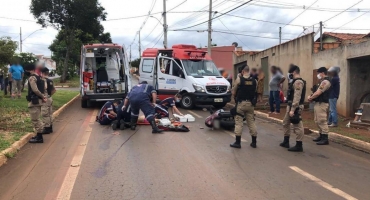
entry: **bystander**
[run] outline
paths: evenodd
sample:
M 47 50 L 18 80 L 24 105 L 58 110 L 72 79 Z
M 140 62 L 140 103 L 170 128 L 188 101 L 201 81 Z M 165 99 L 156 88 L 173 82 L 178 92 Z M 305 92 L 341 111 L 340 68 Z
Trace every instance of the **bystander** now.
M 12 95 L 12 99 L 14 99 L 18 96 L 19 100 L 21 98 L 22 82 L 24 74 L 24 72 L 23 68 L 19 63 L 19 61 L 13 63 L 10 68 L 9 71 L 11 75 L 12 85 L 12 89 L 11 91 Z
M 271 79 L 269 83 L 270 89 L 269 103 L 270 105 L 270 113 L 273 114 L 279 114 L 280 112 L 280 102 L 281 104 L 280 97 L 280 88 L 281 84 L 285 81 L 285 77 L 279 72 L 279 68 L 275 66 L 272 66 L 271 69 Z M 275 109 L 274 105 L 275 103 L 276 107 Z
M 337 101 L 339 97 L 340 89 L 340 80 L 339 76 L 340 68 L 335 66 L 330 68 L 329 67 L 328 73 L 331 78 L 330 83 L 331 81 L 331 85 L 329 97 L 329 112 L 328 123 L 329 127 L 337 127 L 338 125 L 337 106 Z

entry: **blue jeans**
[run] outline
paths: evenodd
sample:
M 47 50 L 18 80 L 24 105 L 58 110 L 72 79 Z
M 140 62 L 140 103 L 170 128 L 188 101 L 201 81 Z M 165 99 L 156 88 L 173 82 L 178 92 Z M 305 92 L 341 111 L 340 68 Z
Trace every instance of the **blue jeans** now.
M 276 104 L 276 112 L 279 113 L 280 113 L 280 101 L 279 94 L 280 96 L 280 91 L 270 91 L 269 101 L 270 109 L 271 112 L 275 112 L 274 103 Z
M 337 102 L 337 98 L 332 98 L 334 99 L 329 99 L 329 115 L 328 124 L 332 124 L 332 123 L 336 125 L 338 124 L 337 107 L 336 108 Z

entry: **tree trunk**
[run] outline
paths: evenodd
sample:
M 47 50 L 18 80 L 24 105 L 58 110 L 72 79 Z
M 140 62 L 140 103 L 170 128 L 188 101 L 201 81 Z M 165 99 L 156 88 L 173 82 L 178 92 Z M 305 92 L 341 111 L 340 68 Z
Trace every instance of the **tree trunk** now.
M 72 45 L 71 45 L 74 35 L 72 30 L 70 34 L 67 28 L 65 34 L 66 44 L 66 55 L 64 61 L 62 75 L 60 81 L 61 83 L 65 83 L 66 81 L 68 70 L 68 65 L 70 53 L 70 49 Z

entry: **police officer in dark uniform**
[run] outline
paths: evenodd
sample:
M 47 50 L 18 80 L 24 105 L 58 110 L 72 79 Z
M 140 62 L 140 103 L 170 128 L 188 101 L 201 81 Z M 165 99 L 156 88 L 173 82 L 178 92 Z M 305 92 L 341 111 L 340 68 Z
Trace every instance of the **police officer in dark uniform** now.
M 247 123 L 252 139 L 251 147 L 256 148 L 256 142 L 257 134 L 256 127 L 254 119 L 254 107 L 256 103 L 256 98 L 257 82 L 249 73 L 249 66 L 245 65 L 241 73 L 240 77 L 239 75 L 235 81 L 232 91 L 232 95 L 236 98 L 236 108 L 234 108 L 235 113 L 235 129 L 236 139 L 235 143 L 229 145 L 234 148 L 241 148 L 241 138 L 243 126 L 243 118 L 246 118 Z
M 301 113 L 304 107 L 303 105 L 305 98 L 306 88 L 306 84 L 304 80 L 300 76 L 300 69 L 298 66 L 291 64 L 289 70 L 289 74 L 291 80 L 292 80 L 289 84 L 288 95 L 287 97 L 288 103 L 285 116 L 283 120 L 284 136 L 284 141 L 279 145 L 283 147 L 288 148 L 288 151 L 298 152 L 302 152 L 303 150 L 302 144 L 302 140 L 304 136 L 304 129 L 301 117 Z M 290 146 L 289 141 L 291 129 L 291 124 L 293 124 L 294 130 L 297 136 L 296 139 L 296 146 L 289 148 Z
M 42 134 L 46 133 L 42 120 L 40 118 L 42 105 L 46 103 L 47 101 L 47 91 L 46 84 L 42 79 L 40 76 L 35 73 L 35 65 L 31 64 L 24 66 L 24 70 L 28 73 L 25 74 L 29 75 L 28 84 L 28 94 L 26 98 L 29 103 L 28 106 L 32 123 L 37 134 L 36 136 L 31 138 L 29 142 L 32 143 L 43 143 L 43 138 Z
M 159 129 L 156 124 L 155 121 L 155 109 L 157 96 L 156 91 L 153 86 L 149 85 L 145 80 L 138 85 L 134 86 L 130 92 L 127 96 L 125 100 L 124 105 L 121 110 L 125 110 L 125 109 L 129 103 L 131 107 L 131 130 L 135 130 L 139 114 L 139 112 L 141 109 L 150 125 L 151 123 L 152 129 L 152 133 L 160 133 L 164 130 Z M 152 99 L 152 104 L 151 102 Z
M 327 145 L 329 144 L 328 135 L 329 131 L 328 124 L 328 120 L 329 98 L 331 85 L 329 77 L 327 75 L 327 69 L 324 67 L 320 67 L 317 71 L 317 77 L 320 81 L 320 82 L 316 88 L 315 86 L 315 91 L 312 95 L 308 97 L 308 101 L 312 102 L 313 101 L 315 102 L 314 109 L 314 114 L 315 122 L 319 129 L 319 137 L 313 140 L 313 141 L 318 142 L 315 144 L 320 145 Z
M 47 89 L 47 96 L 48 94 L 47 102 L 44 104 L 43 105 L 41 109 L 43 120 L 45 132 L 50 133 L 54 132 L 53 131 L 52 122 L 52 103 L 53 101 L 52 96 L 56 91 L 52 80 L 50 79 L 49 78 L 49 69 L 45 67 L 41 69 L 41 71 L 43 80 L 46 81 Z

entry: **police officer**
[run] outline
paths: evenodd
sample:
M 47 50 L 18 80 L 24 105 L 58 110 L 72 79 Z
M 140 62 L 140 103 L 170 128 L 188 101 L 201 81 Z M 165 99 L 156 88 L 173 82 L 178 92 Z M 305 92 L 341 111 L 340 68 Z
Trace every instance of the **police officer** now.
M 243 117 L 247 118 L 246 119 L 249 130 L 252 137 L 252 142 L 250 145 L 251 147 L 256 148 L 256 143 L 257 133 L 255 124 L 254 119 L 254 106 L 256 102 L 256 96 L 257 82 L 249 73 L 249 66 L 245 65 L 241 73 L 242 76 L 238 76 L 236 80 L 232 91 L 232 95 L 236 98 L 236 106 L 235 125 L 235 129 L 236 139 L 235 143 L 229 145 L 234 148 L 241 148 L 241 138 L 243 126 Z
M 50 79 L 49 78 L 49 69 L 45 67 L 41 69 L 41 72 L 43 80 L 46 82 L 47 88 L 47 102 L 41 107 L 41 111 L 43 119 L 44 126 L 45 132 L 46 133 L 48 134 L 53 132 L 52 123 L 52 103 L 53 101 L 52 96 L 56 91 L 52 80 Z
M 24 66 L 24 69 L 27 73 L 29 75 L 28 84 L 28 92 L 27 101 L 29 102 L 28 106 L 32 123 L 37 134 L 36 136 L 31 138 L 29 142 L 30 143 L 43 143 L 43 138 L 42 134 L 46 133 L 44 129 L 44 126 L 42 121 L 40 118 L 42 105 L 46 103 L 47 101 L 47 95 L 46 84 L 42 79 L 40 76 L 35 73 L 35 65 L 31 64 Z
M 139 114 L 139 110 L 141 109 L 145 116 L 148 122 L 151 124 L 152 128 L 152 133 L 160 133 L 164 130 L 159 129 L 156 124 L 155 121 L 155 109 L 157 96 L 156 91 L 153 86 L 149 85 L 145 80 L 138 85 L 134 86 L 130 92 L 127 96 L 125 100 L 124 105 L 121 110 L 125 110 L 125 109 L 129 103 L 131 107 L 131 130 L 135 130 L 136 127 Z M 152 98 L 152 102 L 154 103 L 151 103 L 151 97 Z
M 300 69 L 298 66 L 291 64 L 289 70 L 289 75 L 292 81 L 289 84 L 288 95 L 287 99 L 288 103 L 285 116 L 283 120 L 284 136 L 284 141 L 279 145 L 283 147 L 288 148 L 288 151 L 299 152 L 303 152 L 302 141 L 304 134 L 304 130 L 300 112 L 303 110 L 303 104 L 305 99 L 306 87 L 305 81 L 300 77 Z M 297 136 L 296 139 L 296 145 L 290 148 L 289 141 L 291 129 L 290 126 L 291 122 L 293 124 L 294 130 Z
M 331 85 L 329 77 L 327 75 L 327 69 L 324 67 L 322 67 L 317 70 L 317 77 L 320 81 L 320 82 L 316 88 L 316 90 L 313 94 L 308 97 L 309 102 L 315 101 L 314 110 L 314 116 L 316 125 L 318 126 L 320 135 L 316 139 L 312 140 L 318 143 L 315 144 L 320 145 L 327 145 L 329 144 L 328 137 L 329 130 L 327 122 L 328 117 L 327 115 L 329 107 L 329 97 Z

